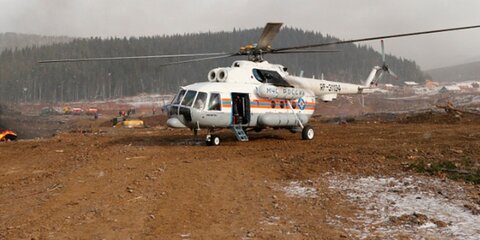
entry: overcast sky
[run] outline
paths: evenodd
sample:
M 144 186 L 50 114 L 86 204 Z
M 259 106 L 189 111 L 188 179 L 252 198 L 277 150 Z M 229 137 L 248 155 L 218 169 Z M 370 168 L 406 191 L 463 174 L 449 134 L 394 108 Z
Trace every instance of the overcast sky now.
M 266 22 L 282 22 L 289 26 L 326 33 L 345 39 L 472 25 L 480 25 L 480 0 L 474 0 L 299 0 L 293 1 L 271 0 L 172 0 L 168 1 L 160 0 L 0 0 L 0 32 L 9 32 L 32 33 L 48 35 L 64 35 L 81 37 L 100 36 L 137 36 L 203 32 L 224 30 L 231 31 L 234 27 L 243 29 L 264 26 Z M 424 69 L 457 64 L 480 59 L 480 29 L 464 31 L 386 40 L 387 52 L 416 61 Z M 379 46 L 379 42 L 370 42 L 375 47 Z

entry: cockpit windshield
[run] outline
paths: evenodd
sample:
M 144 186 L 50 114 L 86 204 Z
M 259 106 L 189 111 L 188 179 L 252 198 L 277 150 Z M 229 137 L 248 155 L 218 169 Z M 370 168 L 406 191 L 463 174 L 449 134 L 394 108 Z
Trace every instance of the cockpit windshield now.
M 181 101 L 181 105 L 190 107 L 191 106 L 192 106 L 194 100 L 197 93 L 196 91 L 190 91 L 190 90 L 185 94 L 185 98 L 184 96 L 182 103 Z
M 197 109 L 202 110 L 204 109 L 207 103 L 207 99 L 208 95 L 206 92 L 199 92 L 192 90 L 180 90 L 172 102 L 172 104 L 176 104 L 187 107 L 192 107 Z M 214 101 L 213 105 L 215 105 L 213 108 L 216 110 L 220 108 L 220 97 L 218 93 L 216 94 L 212 94 L 212 96 L 209 103 L 209 109 L 212 105 L 212 100 Z
M 176 97 L 175 98 L 172 102 L 172 104 L 179 104 L 185 94 L 186 90 L 180 90 Z

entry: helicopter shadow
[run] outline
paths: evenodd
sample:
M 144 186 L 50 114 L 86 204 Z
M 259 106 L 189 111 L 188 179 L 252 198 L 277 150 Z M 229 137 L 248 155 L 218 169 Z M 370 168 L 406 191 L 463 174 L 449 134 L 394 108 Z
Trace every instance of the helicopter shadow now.
M 151 135 L 147 136 L 127 136 L 116 139 L 108 142 L 108 145 L 124 145 L 141 147 L 150 146 L 206 146 L 205 140 L 205 136 L 203 135 L 194 136 L 190 135 L 176 135 L 170 136 Z M 286 140 L 282 136 L 270 133 L 255 133 L 249 135 L 249 142 L 254 142 L 264 140 Z M 230 133 L 220 133 L 216 134 L 221 138 L 221 145 L 227 145 L 225 146 L 241 144 L 237 140 L 234 135 Z

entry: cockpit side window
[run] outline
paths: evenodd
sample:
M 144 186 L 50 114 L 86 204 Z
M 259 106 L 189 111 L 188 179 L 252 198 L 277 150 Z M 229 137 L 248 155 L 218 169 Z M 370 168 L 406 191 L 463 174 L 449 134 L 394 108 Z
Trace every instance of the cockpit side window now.
M 221 101 L 220 94 L 218 93 L 212 93 L 210 97 L 208 108 L 208 110 L 213 111 L 221 111 Z
M 207 93 L 203 92 L 198 92 L 198 94 L 194 104 L 193 107 L 200 110 L 203 110 L 205 106 L 207 97 Z
M 179 104 L 183 97 L 186 91 L 184 90 L 180 90 L 178 94 L 176 96 L 172 102 L 172 104 Z
M 257 70 L 259 69 L 253 69 L 253 74 L 256 79 L 257 80 L 263 83 L 265 81 L 260 74 L 261 73 Z
M 186 106 L 192 106 L 194 100 L 197 93 L 196 91 L 190 91 L 189 89 L 185 95 L 185 96 L 181 104 L 181 105 Z

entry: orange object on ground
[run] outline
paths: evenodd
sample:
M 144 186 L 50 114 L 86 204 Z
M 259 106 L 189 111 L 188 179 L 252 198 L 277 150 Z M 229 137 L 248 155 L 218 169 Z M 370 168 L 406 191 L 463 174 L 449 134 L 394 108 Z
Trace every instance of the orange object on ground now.
M 14 132 L 9 130 L 5 130 L 5 131 L 0 132 L 0 141 L 11 141 L 16 140 L 17 136 L 18 135 Z
M 87 111 L 87 115 L 93 115 L 98 114 L 98 109 L 96 108 L 89 108 Z

